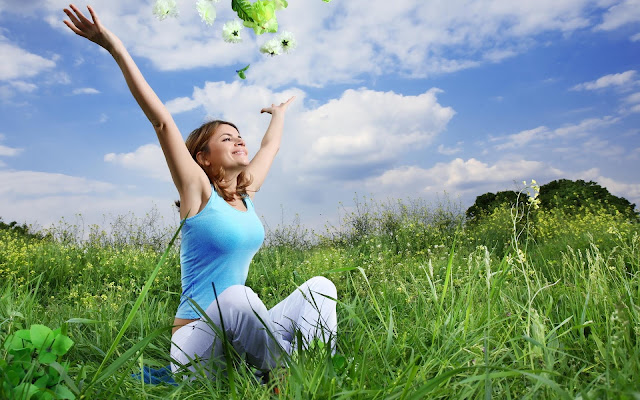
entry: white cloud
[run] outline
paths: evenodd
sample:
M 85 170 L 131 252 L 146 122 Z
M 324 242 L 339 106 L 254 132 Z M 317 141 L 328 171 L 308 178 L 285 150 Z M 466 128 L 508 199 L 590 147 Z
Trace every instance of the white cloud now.
M 382 192 L 402 193 L 404 190 L 408 196 L 411 191 L 418 191 L 424 194 L 444 191 L 458 194 L 468 201 L 472 201 L 471 197 L 489 191 L 514 189 L 514 184 L 526 180 L 535 179 L 539 181 L 561 177 L 563 172 L 541 161 L 531 161 L 519 159 L 503 159 L 497 161 L 492 165 L 473 158 L 467 160 L 457 158 L 447 163 L 438 163 L 430 168 L 424 168 L 417 166 L 406 166 L 390 170 L 377 177 L 367 180 L 368 186 Z
M 547 142 L 551 140 L 562 138 L 570 138 L 581 137 L 598 130 L 615 124 L 621 121 L 619 117 L 606 116 L 602 118 L 589 118 L 581 121 L 575 124 L 567 124 L 561 127 L 552 130 L 544 126 L 539 127 L 503 137 L 491 138 L 494 142 L 499 141 L 503 142 L 495 146 L 495 150 L 518 149 L 535 142 Z
M 361 75 L 393 74 L 419 77 L 456 71 L 490 62 L 498 62 L 523 52 L 533 45 L 538 35 L 546 33 L 567 33 L 590 26 L 593 15 L 606 10 L 612 3 L 592 0 L 523 0 L 515 2 L 511 0 L 428 2 L 413 0 L 400 0 L 390 3 L 386 0 L 352 0 L 327 4 L 319 1 L 290 2 L 289 7 L 278 14 L 280 28 L 295 32 L 299 46 L 291 55 L 270 58 L 258 54 L 259 44 L 267 40 L 268 34 L 255 38 L 248 29 L 245 33 L 245 41 L 237 45 L 225 44 L 221 38 L 221 24 L 233 15 L 228 5 L 218 4 L 218 18 L 212 29 L 200 21 L 192 1 L 180 5 L 180 17 L 157 21 L 152 14 L 152 5 L 146 2 L 96 0 L 94 6 L 104 23 L 123 39 L 134 56 L 147 58 L 159 70 L 179 70 L 199 67 L 243 65 L 252 63 L 247 79 L 274 87 L 294 82 L 301 85 L 320 86 L 335 82 L 356 82 Z M 61 23 L 60 3 L 55 0 L 43 0 L 41 7 L 50 13 L 45 19 L 59 29 L 69 30 Z M 12 3 L 10 9 L 20 7 Z
M 377 169 L 406 158 L 409 153 L 430 144 L 437 135 L 443 131 L 455 113 L 452 108 L 441 106 L 437 100 L 438 89 L 431 89 L 417 96 L 405 96 L 391 92 L 380 92 L 362 88 L 357 90 L 348 89 L 339 99 L 334 99 L 314 109 L 310 109 L 294 116 L 295 120 L 292 124 L 297 131 L 305 133 L 296 137 L 297 149 L 289 159 L 289 168 L 322 175 L 326 174 L 334 179 L 361 177 L 365 174 L 373 174 Z
M 98 192 L 98 193 L 107 192 L 114 189 L 113 185 L 105 182 L 97 181 L 84 178 L 55 173 L 28 171 L 0 171 L 0 179 L 3 183 L 0 187 L 0 195 L 39 196 L 58 194 L 82 194 Z
M 640 41 L 640 33 L 637 33 L 630 37 L 630 40 L 634 42 L 639 41 Z
M 147 176 L 164 181 L 171 181 L 171 177 L 163 154 L 159 145 L 151 143 L 141 146 L 134 151 L 129 153 L 109 153 L 104 156 L 104 161 L 112 163 L 131 170 L 137 171 Z
M 633 84 L 636 73 L 636 70 L 630 70 L 622 73 L 612 74 L 606 75 L 594 81 L 587 82 L 576 85 L 570 89 L 575 91 L 584 90 L 595 90 L 615 86 L 619 87 Z
M 601 30 L 613 30 L 630 23 L 640 22 L 640 0 L 622 0 L 622 1 L 610 7 L 604 15 L 602 23 L 597 26 L 596 29 Z
M 42 72 L 55 67 L 55 62 L 25 50 L 9 42 L 9 40 L 0 34 L 0 54 L 2 54 L 2 61 L 0 64 L 0 80 L 11 80 L 25 78 L 35 76 Z
M 183 112 L 189 111 L 196 108 L 201 105 L 201 104 L 194 100 L 190 98 L 186 97 L 180 97 L 166 102 L 165 105 L 168 110 L 171 114 L 177 114 Z
M 407 153 L 430 144 L 435 136 L 444 131 L 455 112 L 452 108 L 439 105 L 437 98 L 440 89 L 431 89 L 417 96 L 406 96 L 392 92 L 380 92 L 363 88 L 346 90 L 340 98 L 332 99 L 321 105 L 311 101 L 305 103 L 306 94 L 297 88 L 282 92 L 275 92 L 260 86 L 248 85 L 237 81 L 230 84 L 222 82 L 207 82 L 203 88 L 195 88 L 192 97 L 183 97 L 167 101 L 174 113 L 201 106 L 213 117 L 239 123 L 240 130 L 247 139 L 250 151 L 256 151 L 269 120 L 267 116 L 259 114 L 260 109 L 273 103 L 278 103 L 295 94 L 297 98 L 287 112 L 284 137 L 279 156 L 286 169 L 298 171 L 302 180 L 310 175 L 318 177 L 329 176 L 335 179 L 335 172 L 340 170 L 339 179 L 352 179 L 368 174 L 375 174 L 376 170 L 405 158 Z
M 455 147 L 449 148 L 448 148 L 442 144 L 441 143 L 438 147 L 438 151 L 440 154 L 447 155 L 453 155 L 458 153 L 462 151 L 462 142 L 458 142 Z
M 88 94 L 98 94 L 101 92 L 100 91 L 94 88 L 86 87 L 88 88 L 78 88 L 73 90 L 72 93 L 73 95 Z
M 13 148 L 2 145 L 0 145 L 0 156 L 9 156 L 9 157 L 18 155 L 24 149 L 18 148 Z
M 35 84 L 22 81 L 10 81 L 9 83 L 12 87 L 21 92 L 24 92 L 29 93 L 34 91 L 38 88 Z

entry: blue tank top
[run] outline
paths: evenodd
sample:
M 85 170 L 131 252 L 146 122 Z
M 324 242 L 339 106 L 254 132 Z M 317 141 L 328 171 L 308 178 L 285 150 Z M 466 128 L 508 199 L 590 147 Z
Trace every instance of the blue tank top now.
M 182 281 L 182 297 L 176 314 L 177 318 L 194 319 L 201 318 L 188 299 L 194 300 L 204 311 L 215 299 L 212 283 L 214 283 L 218 296 L 228 287 L 239 284 L 245 285 L 250 262 L 264 240 L 264 229 L 249 197 L 244 197 L 244 202 L 248 211 L 240 211 L 229 205 L 212 187 L 212 193 L 204 209 L 194 216 L 187 218 L 181 231 L 182 235 L 180 254 Z

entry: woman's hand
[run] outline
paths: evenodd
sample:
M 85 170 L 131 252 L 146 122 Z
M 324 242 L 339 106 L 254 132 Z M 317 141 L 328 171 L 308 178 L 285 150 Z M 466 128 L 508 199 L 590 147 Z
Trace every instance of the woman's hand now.
M 116 42 L 119 39 L 105 27 L 101 23 L 91 6 L 87 6 L 88 9 L 93 21 L 86 18 L 78 8 L 71 4 L 69 9 L 65 8 L 64 11 L 72 22 L 64 20 L 64 23 L 74 32 L 78 35 L 84 37 L 109 51 Z
M 291 98 L 277 106 L 273 103 L 270 107 L 266 107 L 261 109 L 261 113 L 267 113 L 272 114 L 272 115 L 281 113 L 284 114 L 284 113 L 290 104 L 295 98 L 295 96 L 292 96 Z

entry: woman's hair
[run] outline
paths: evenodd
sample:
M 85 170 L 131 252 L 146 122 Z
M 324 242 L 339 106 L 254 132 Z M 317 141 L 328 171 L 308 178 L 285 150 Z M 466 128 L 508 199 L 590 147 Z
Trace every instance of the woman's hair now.
M 209 150 L 207 145 L 210 139 L 220 125 L 229 125 L 239 131 L 235 124 L 226 121 L 218 120 L 214 120 L 204 124 L 190 133 L 185 143 L 187 148 L 191 155 L 198 165 L 202 166 L 198 161 L 196 156 L 199 151 L 208 152 Z M 225 171 L 222 165 L 215 174 L 210 178 L 216 192 L 227 201 L 234 199 L 234 194 L 229 192 L 223 182 Z M 237 180 L 236 193 L 246 197 L 247 194 L 247 187 L 251 184 L 252 180 L 251 176 L 243 171 L 238 175 Z M 180 202 L 176 201 L 177 208 L 180 208 Z

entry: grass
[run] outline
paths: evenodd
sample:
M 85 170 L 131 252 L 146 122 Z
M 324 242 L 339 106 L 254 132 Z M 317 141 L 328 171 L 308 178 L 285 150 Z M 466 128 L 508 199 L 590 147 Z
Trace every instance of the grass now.
M 159 367 L 169 364 L 170 328 L 181 291 L 177 248 L 170 246 L 161 265 L 158 240 L 169 237 L 154 231 L 148 244 L 139 233 L 134 241 L 121 234 L 113 241 L 103 234 L 83 243 L 63 232 L 54 237 L 32 237 L 10 230 L 0 230 L 0 341 L 19 329 L 39 323 L 55 328 L 70 320 L 68 334 L 76 343 L 65 357 L 79 398 L 151 399 L 156 398 L 277 398 L 272 387 L 277 384 L 282 398 L 355 399 L 483 398 L 638 398 L 640 394 L 640 306 L 640 227 L 617 216 L 591 211 L 569 217 L 559 212 L 538 212 L 534 216 L 525 210 L 499 209 L 477 224 L 465 223 L 454 205 L 446 204 L 431 206 L 419 202 L 365 203 L 344 214 L 340 225 L 318 235 L 297 227 L 277 227 L 268 244 L 255 256 L 247 282 L 270 308 L 312 275 L 326 275 L 338 287 L 338 353 L 345 357 L 332 358 L 323 347 L 297 353 L 271 384 L 261 386 L 248 367 L 237 366 L 230 375 L 213 381 L 201 378 L 174 386 L 145 384 L 129 376 L 143 365 Z

